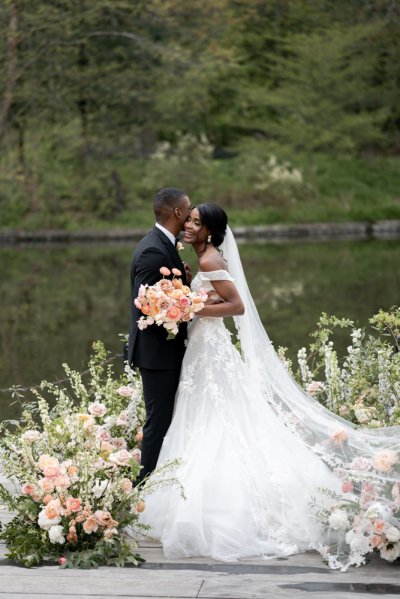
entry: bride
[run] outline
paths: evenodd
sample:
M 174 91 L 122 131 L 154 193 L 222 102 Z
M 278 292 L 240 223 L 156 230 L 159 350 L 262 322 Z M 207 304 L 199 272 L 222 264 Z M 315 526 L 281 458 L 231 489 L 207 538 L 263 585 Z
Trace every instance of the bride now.
M 373 432 L 356 431 L 351 424 L 331 413 L 306 394 L 290 376 L 276 354 L 259 318 L 245 279 L 236 243 L 223 210 L 215 204 L 202 204 L 192 210 L 185 224 L 183 241 L 192 245 L 198 257 L 198 271 L 190 287 L 195 290 L 202 288 L 215 294 L 215 303 L 205 306 L 190 325 L 172 423 L 164 440 L 157 467 L 179 458 L 173 474 L 181 482 L 185 498 L 174 485 L 155 485 L 155 491 L 146 497 L 146 507 L 140 521 L 151 526 L 150 534 L 160 539 L 167 557 L 209 556 L 217 560 L 232 561 L 253 556 L 271 557 L 284 556 L 310 549 L 317 549 L 323 553 L 335 534 L 318 520 L 315 507 L 329 509 L 331 499 L 340 497 L 342 481 L 333 470 L 335 451 L 343 456 L 344 448 L 337 445 L 338 434 L 347 439 L 346 450 L 351 455 L 372 455 L 377 439 Z M 240 346 L 237 350 L 222 319 L 233 315 Z M 150 484 L 165 476 L 160 468 L 150 478 Z

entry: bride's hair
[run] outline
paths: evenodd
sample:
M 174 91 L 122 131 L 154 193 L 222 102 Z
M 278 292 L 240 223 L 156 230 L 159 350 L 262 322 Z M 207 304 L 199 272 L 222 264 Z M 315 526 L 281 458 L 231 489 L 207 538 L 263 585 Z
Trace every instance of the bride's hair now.
M 219 247 L 222 243 L 225 237 L 228 220 L 227 216 L 224 210 L 216 204 L 210 203 L 205 203 L 197 206 L 196 207 L 199 212 L 202 224 L 206 226 L 209 230 L 211 235 L 211 242 L 215 247 Z

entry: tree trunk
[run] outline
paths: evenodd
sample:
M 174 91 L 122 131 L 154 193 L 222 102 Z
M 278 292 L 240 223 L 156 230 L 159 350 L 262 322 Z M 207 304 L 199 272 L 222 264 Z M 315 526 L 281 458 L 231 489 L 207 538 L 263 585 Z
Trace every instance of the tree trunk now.
M 6 129 L 8 116 L 13 99 L 14 90 L 17 78 L 17 57 L 18 35 L 18 6 L 16 2 L 12 2 L 10 9 L 10 16 L 7 45 L 7 60 L 6 73 L 5 88 L 0 110 L 0 139 L 3 137 Z

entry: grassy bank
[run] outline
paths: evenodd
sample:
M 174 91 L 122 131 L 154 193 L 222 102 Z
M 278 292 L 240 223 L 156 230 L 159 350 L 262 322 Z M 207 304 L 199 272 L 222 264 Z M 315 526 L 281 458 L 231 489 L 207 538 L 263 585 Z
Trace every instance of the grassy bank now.
M 152 158 L 137 160 L 129 156 L 129 151 L 101 148 L 94 145 L 85 150 L 74 146 L 70 140 L 76 138 L 65 131 L 61 134 L 33 138 L 26 146 L 23 166 L 15 151 L 4 152 L 0 159 L 0 225 L 1 229 L 18 228 L 34 229 L 47 228 L 76 229 L 89 228 L 148 227 L 152 222 L 151 202 L 155 192 L 163 186 L 178 186 L 186 190 L 194 204 L 212 200 L 227 209 L 232 225 L 400 219 L 400 156 L 377 156 L 351 157 L 322 154 L 306 155 L 259 141 L 232 149 L 222 158 L 212 158 L 200 143 L 196 143 L 180 152 L 170 153 L 161 146 Z

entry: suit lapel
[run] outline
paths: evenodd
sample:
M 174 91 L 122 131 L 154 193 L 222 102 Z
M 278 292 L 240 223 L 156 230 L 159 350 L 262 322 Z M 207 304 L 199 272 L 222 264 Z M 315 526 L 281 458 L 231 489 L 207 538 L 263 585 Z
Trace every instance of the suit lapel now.
M 154 227 L 153 231 L 159 238 L 163 243 L 167 251 L 170 256 L 172 261 L 176 266 L 182 273 L 182 280 L 185 285 L 186 283 L 186 278 L 185 271 L 183 263 L 175 246 L 171 242 L 168 238 L 158 227 Z

